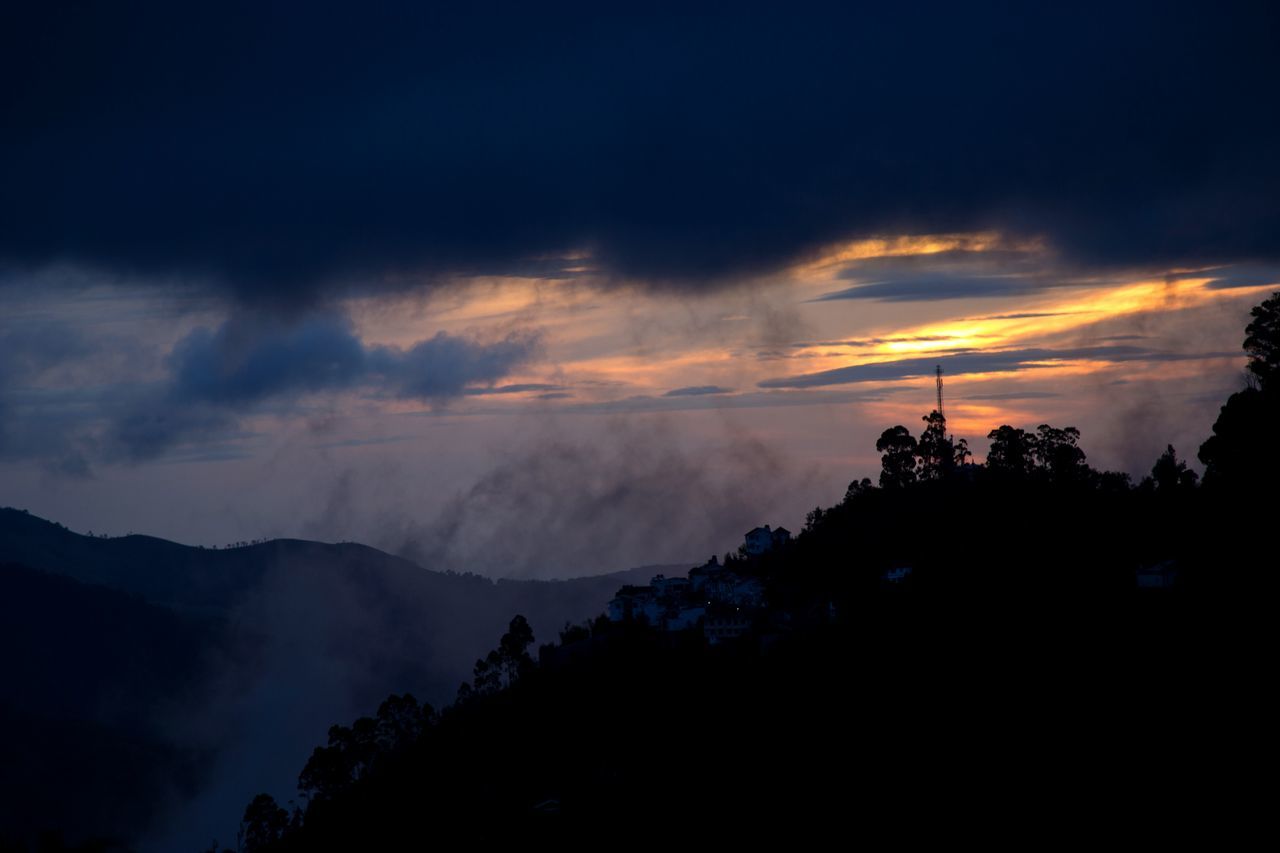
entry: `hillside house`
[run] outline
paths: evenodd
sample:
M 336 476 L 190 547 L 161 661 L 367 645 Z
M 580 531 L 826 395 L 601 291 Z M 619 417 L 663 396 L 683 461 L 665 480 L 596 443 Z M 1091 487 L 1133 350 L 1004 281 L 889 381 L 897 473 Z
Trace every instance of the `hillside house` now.
M 713 645 L 742 637 L 750 629 L 753 620 L 749 614 L 741 611 L 731 611 L 705 617 L 703 625 L 704 635 L 709 643 Z
M 758 556 L 786 544 L 790 541 L 791 533 L 785 528 L 771 529 L 768 524 L 754 529 L 745 534 L 742 552 L 749 556 Z

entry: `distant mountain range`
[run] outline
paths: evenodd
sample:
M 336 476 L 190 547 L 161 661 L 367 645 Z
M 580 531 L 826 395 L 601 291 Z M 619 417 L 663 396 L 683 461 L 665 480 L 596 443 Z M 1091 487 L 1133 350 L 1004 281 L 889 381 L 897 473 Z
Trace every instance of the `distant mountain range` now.
M 70 837 L 115 836 L 155 850 L 198 850 L 213 838 L 230 839 L 235 831 L 224 821 L 260 790 L 288 799 L 298 769 L 332 722 L 370 712 L 390 692 L 410 692 L 436 705 L 448 702 L 478 656 L 493 646 L 515 613 L 526 615 L 540 641 L 553 640 L 562 625 L 598 615 L 618 588 L 662 572 L 683 574 L 689 565 L 658 566 L 562 581 L 511 581 L 435 572 L 364 545 L 278 540 L 228 549 L 202 549 L 139 535 L 105 539 L 83 535 L 20 510 L 0 508 L 0 721 L 9 735 L 0 742 L 0 837 L 28 838 L 43 828 L 58 827 Z

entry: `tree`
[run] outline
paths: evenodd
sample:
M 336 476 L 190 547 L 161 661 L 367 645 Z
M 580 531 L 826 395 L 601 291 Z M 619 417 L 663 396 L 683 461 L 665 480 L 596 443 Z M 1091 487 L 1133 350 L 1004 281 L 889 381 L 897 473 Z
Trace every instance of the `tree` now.
M 357 719 L 350 727 L 335 725 L 329 729 L 327 746 L 315 749 L 299 777 L 299 791 L 311 801 L 326 800 L 345 790 L 366 776 L 386 756 L 418 740 L 426 729 L 435 723 L 435 711 L 429 704 L 420 705 L 410 693 L 400 696 L 392 694 L 380 706 L 376 716 Z
M 881 488 L 902 488 L 916 482 L 917 478 L 916 466 L 917 442 L 904 425 L 898 425 L 884 431 L 876 443 L 876 450 L 882 454 L 882 469 L 879 479 Z
M 1247 368 L 1256 377 L 1263 391 L 1280 375 L 1280 292 L 1276 292 L 1269 298 L 1251 310 L 1252 320 L 1246 328 L 1246 337 L 1242 346 L 1251 358 Z
M 1280 360 L 1280 291 L 1252 309 L 1253 320 L 1247 327 L 1243 347 L 1250 357 L 1248 370 L 1255 383 L 1232 395 L 1221 409 L 1213 428 L 1213 435 L 1201 445 L 1198 456 L 1205 467 L 1205 487 L 1229 486 L 1235 488 L 1270 487 L 1280 476 L 1280 454 L 1274 450 L 1273 426 L 1280 415 Z
M 1079 480 L 1089 471 L 1085 463 L 1086 455 L 1078 445 L 1080 433 L 1076 427 L 1054 428 L 1047 424 L 1040 424 L 1037 429 L 1037 433 L 1033 440 L 1033 455 L 1040 470 L 1048 475 L 1049 479 L 1055 483 L 1064 483 Z
M 262 793 L 256 796 L 247 807 L 241 822 L 238 835 L 238 853 L 255 853 L 266 849 L 280 840 L 289 826 L 289 813 L 279 806 L 269 794 Z
M 477 660 L 473 669 L 473 689 L 468 696 L 491 694 L 513 684 L 534 667 L 534 663 L 527 650 L 534 643 L 534 634 L 525 617 L 518 615 L 510 621 L 508 630 L 502 637 L 497 648 L 489 652 L 485 658 Z
M 917 455 L 919 459 L 919 478 L 925 480 L 942 478 L 954 467 L 954 448 L 946 433 L 946 419 L 939 411 L 934 410 L 923 418 L 926 426 L 917 444 Z
M 508 686 L 514 683 L 535 666 L 527 650 L 534 643 L 534 632 L 524 616 L 516 615 L 510 622 L 508 631 L 500 640 L 498 652 L 502 670 Z
M 494 693 L 501 689 L 503 685 L 502 679 L 503 671 L 501 658 L 497 650 L 491 650 L 485 658 L 477 659 L 473 669 L 473 679 L 474 693 L 481 695 Z
M 1023 430 L 1007 425 L 1003 425 L 990 432 L 987 437 L 991 442 L 987 460 L 988 470 L 1019 477 L 1029 474 L 1034 465 L 1034 438 Z
M 847 489 L 846 494 L 844 499 L 846 502 L 858 496 L 869 492 L 874 488 L 869 478 L 861 478 L 863 479 L 851 482 Z
M 1164 494 L 1169 494 L 1194 488 L 1199 477 L 1195 472 L 1188 469 L 1186 463 L 1177 459 L 1176 453 L 1172 445 L 1168 445 L 1166 451 L 1158 459 L 1151 472 L 1150 479 L 1156 492 Z

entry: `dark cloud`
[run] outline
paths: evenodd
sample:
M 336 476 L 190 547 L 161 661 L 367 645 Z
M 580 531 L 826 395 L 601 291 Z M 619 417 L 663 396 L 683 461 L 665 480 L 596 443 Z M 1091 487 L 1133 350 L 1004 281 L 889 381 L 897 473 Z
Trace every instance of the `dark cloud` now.
M 1280 65 L 1274 4 L 1229 2 L 970 8 L 952 4 L 751 6 L 641 13 L 609 4 L 383 5 L 139 4 L 8 3 L 0 20 L 1 134 L 0 260 L 22 270 L 60 261 L 168 283 L 213 282 L 244 299 L 299 301 L 333 287 L 400 288 L 456 273 L 509 270 L 568 278 L 584 271 L 572 252 L 585 249 L 599 274 L 692 285 L 772 268 L 837 240 L 861 235 L 988 228 L 1039 236 L 1080 264 L 1172 265 L 1280 256 L 1280 162 L 1273 150 L 1280 114 L 1270 109 Z M 993 281 L 969 281 L 970 295 L 1001 291 Z
M 691 386 L 673 389 L 661 395 L 665 397 L 683 397 L 713 395 L 725 394 L 732 393 L 733 389 L 712 385 L 706 385 L 704 386 Z
M 1016 296 L 1039 291 L 1049 287 L 1070 285 L 1051 284 L 1037 279 L 1014 276 L 983 276 L 938 274 L 929 276 L 872 282 L 825 294 L 811 301 L 816 302 L 840 300 L 870 299 L 885 302 L 905 302 Z
M 88 448 L 84 427 L 87 409 L 95 405 L 95 391 L 91 390 L 67 391 L 47 384 L 65 378 L 87 359 L 104 360 L 108 349 L 126 350 L 124 342 L 92 337 L 80 329 L 59 320 L 37 316 L 15 319 L 7 324 L 0 323 L 0 461 L 35 459 L 52 471 L 75 476 L 89 475 Z
M 1081 313 L 1083 312 L 1025 312 L 1017 313 L 994 315 L 963 319 L 992 320 L 1007 320 L 1030 319 L 1058 316 L 1068 316 Z
M 1247 268 L 1238 270 L 1231 270 L 1227 274 L 1214 278 L 1206 283 L 1205 287 L 1212 289 L 1230 289 L 1274 285 L 1280 284 L 1280 270 L 1268 269 Z
M 345 317 L 321 315 L 286 324 L 238 316 L 215 330 L 198 328 L 176 345 L 169 359 L 174 379 L 168 395 L 176 401 L 242 404 L 282 395 L 345 389 L 356 385 L 376 383 L 397 397 L 432 400 L 462 395 L 472 384 L 496 382 L 532 356 L 539 342 L 535 334 L 515 332 L 495 342 L 482 342 L 441 332 L 406 349 L 364 345 Z M 551 386 L 507 386 L 485 390 L 495 393 Z
M 893 381 L 932 374 L 940 364 L 947 375 L 1014 372 L 1042 367 L 1048 363 L 1083 359 L 1116 362 L 1139 361 L 1159 362 L 1239 357 L 1236 353 L 1217 352 L 1201 353 L 1158 352 L 1137 347 L 1116 345 L 1057 349 L 1035 348 L 1003 351 L 950 353 L 918 358 L 863 364 L 800 375 L 766 380 L 758 383 L 759 387 L 769 389 L 806 388 L 874 381 Z
M 109 429 L 109 444 L 131 461 L 153 457 L 185 442 L 215 440 L 238 428 L 242 416 L 261 404 L 313 393 L 365 389 L 373 393 L 437 403 L 460 396 L 477 385 L 496 382 L 533 357 L 540 343 L 535 333 L 517 331 L 490 342 L 439 333 L 408 348 L 364 345 L 345 316 L 319 314 L 289 321 L 240 314 L 215 329 L 197 328 L 178 343 L 168 358 L 170 377 L 163 385 L 137 394 Z

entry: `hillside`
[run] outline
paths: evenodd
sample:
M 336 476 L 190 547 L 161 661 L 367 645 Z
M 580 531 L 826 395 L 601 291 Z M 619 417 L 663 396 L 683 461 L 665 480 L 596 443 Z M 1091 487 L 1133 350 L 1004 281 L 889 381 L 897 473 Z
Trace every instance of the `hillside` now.
M 39 828 L 56 826 L 69 836 L 111 835 L 142 842 L 143 849 L 170 849 L 204 843 L 261 782 L 260 773 L 291 786 L 297 766 L 331 721 L 352 715 L 393 690 L 411 689 L 438 702 L 448 699 L 513 612 L 526 613 L 540 635 L 551 639 L 563 624 L 599 613 L 618 585 L 649 576 L 663 567 L 557 582 L 502 581 L 433 572 L 367 546 L 283 540 L 224 550 L 194 548 L 142 535 L 105 539 L 81 535 L 19 510 L 0 509 L 0 598 L 8 615 L 1 654 L 11 689 L 0 695 L 0 712 L 30 735 L 5 766 L 6 831 L 26 837 Z M 51 770 L 71 761 L 85 785 L 65 787 Z M 141 775 L 120 786 L 122 765 Z

